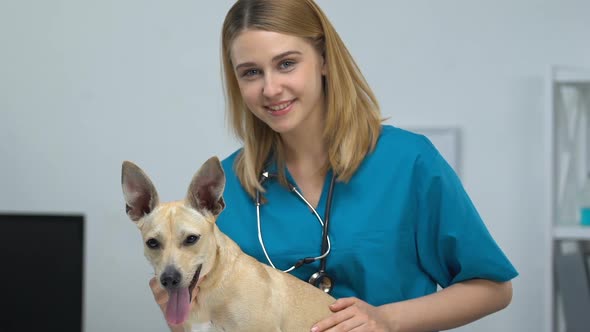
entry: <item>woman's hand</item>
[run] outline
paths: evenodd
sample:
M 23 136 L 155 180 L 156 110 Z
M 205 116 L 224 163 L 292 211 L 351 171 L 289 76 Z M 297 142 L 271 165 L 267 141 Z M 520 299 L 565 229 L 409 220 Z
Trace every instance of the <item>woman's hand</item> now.
M 168 294 L 166 290 L 162 288 L 158 282 L 156 277 L 154 277 L 149 281 L 149 285 L 151 289 L 154 296 L 156 302 L 160 307 L 163 313 L 164 312 L 165 312 L 167 301 L 168 303 Z
M 163 313 L 165 314 L 166 308 L 167 303 L 169 299 L 168 294 L 166 290 L 162 288 L 158 282 L 156 277 L 154 277 L 148 282 L 154 296 L 156 302 L 160 307 Z M 181 326 L 174 326 L 168 325 L 172 332 L 184 332 L 184 328 Z
M 370 305 L 356 298 L 345 298 L 337 300 L 329 308 L 335 313 L 315 324 L 311 331 L 333 331 L 392 331 L 399 332 L 438 331 L 447 330 L 462 326 L 502 309 L 510 303 L 512 296 L 512 285 L 510 281 L 500 282 L 482 279 L 473 279 L 456 283 L 435 293 L 412 299 L 386 304 L 376 307 Z
M 351 297 L 339 299 L 329 306 L 333 314 L 312 326 L 311 332 L 330 331 L 330 332 L 343 331 L 352 331 L 356 332 L 371 331 L 396 331 L 387 326 L 387 322 L 380 308 L 371 305 L 357 298 Z

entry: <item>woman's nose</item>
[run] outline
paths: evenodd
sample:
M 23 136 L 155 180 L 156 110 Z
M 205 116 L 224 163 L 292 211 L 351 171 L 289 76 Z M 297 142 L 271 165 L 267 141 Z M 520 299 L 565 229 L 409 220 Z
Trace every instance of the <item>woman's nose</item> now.
M 282 91 L 282 87 L 279 81 L 276 76 L 270 75 L 267 74 L 264 79 L 264 84 L 262 94 L 266 97 L 273 97 L 280 94 Z

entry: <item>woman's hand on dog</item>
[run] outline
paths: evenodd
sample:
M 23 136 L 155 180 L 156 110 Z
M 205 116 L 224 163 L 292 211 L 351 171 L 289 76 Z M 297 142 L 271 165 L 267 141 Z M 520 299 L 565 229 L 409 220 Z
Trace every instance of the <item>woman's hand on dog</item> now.
M 331 331 L 391 331 L 387 326 L 387 322 L 383 314 L 379 308 L 371 305 L 357 298 L 351 297 L 339 299 L 329 307 L 333 314 L 314 325 L 310 332 Z
M 161 307 L 162 311 L 165 311 L 166 305 L 168 301 L 168 294 L 166 290 L 162 288 L 158 282 L 156 277 L 154 277 L 149 281 L 149 285 L 151 289 L 157 304 Z
M 156 302 L 160 307 L 163 313 L 165 313 L 167 303 L 169 299 L 167 291 L 162 288 L 159 283 L 156 277 L 154 277 L 149 281 L 149 285 L 151 289 Z M 181 326 L 174 326 L 168 325 L 172 332 L 184 332 L 184 328 Z

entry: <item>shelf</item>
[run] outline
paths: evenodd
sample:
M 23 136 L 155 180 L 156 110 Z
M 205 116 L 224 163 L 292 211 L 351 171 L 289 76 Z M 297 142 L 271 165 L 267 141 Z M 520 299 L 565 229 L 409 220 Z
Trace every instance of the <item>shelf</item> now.
M 547 189 L 549 205 L 544 219 L 548 224 L 545 229 L 550 238 L 545 251 L 544 281 L 547 292 L 545 292 L 545 328 L 543 332 L 554 332 L 563 330 L 566 323 L 563 310 L 563 293 L 557 286 L 557 277 L 560 268 L 556 263 L 557 256 L 575 250 L 586 250 L 590 242 L 590 226 L 581 225 L 575 221 L 576 217 L 570 216 L 577 205 L 578 187 L 582 171 L 590 169 L 590 148 L 588 144 L 590 137 L 590 67 L 583 68 L 578 66 L 558 65 L 551 65 L 546 75 L 545 108 L 546 112 L 545 116 L 546 134 L 545 138 L 546 152 L 546 167 L 548 180 Z
M 577 226 L 574 225 L 570 226 L 555 226 L 553 229 L 553 238 L 560 240 L 590 240 L 590 226 Z

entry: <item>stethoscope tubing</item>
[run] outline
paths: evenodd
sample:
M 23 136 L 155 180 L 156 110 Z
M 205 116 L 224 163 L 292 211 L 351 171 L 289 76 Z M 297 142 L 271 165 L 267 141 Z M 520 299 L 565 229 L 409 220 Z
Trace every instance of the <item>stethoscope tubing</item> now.
M 331 207 L 333 199 L 332 200 L 333 191 L 335 183 L 336 176 L 333 174 L 330 182 L 330 186 L 328 192 L 324 222 L 323 227 L 322 242 L 321 249 L 321 253 L 326 252 L 325 256 L 329 253 L 331 249 L 331 245 L 329 236 L 328 232 L 329 228 L 330 217 Z M 322 259 L 320 262 L 320 271 L 325 273 L 326 265 L 326 259 Z
M 301 193 L 297 189 L 295 186 L 289 183 L 289 189 L 293 192 L 305 203 L 315 216 L 322 228 L 322 234 L 321 255 L 313 258 L 305 258 L 289 268 L 281 271 L 289 273 L 305 263 L 310 263 L 314 261 L 320 260 L 320 271 L 324 273 L 326 265 L 326 258 L 331 250 L 331 243 L 328 231 L 329 214 L 331 207 L 331 198 L 335 181 L 334 175 L 331 180 L 330 186 L 327 199 L 326 214 L 325 220 L 323 220 L 317 211 Z M 273 268 L 277 269 L 269 256 L 264 243 L 261 228 L 260 205 L 260 192 L 256 190 L 256 208 L 257 222 L 258 238 L 266 258 L 269 263 Z M 264 171 L 260 182 L 262 185 L 269 177 L 274 176 L 267 172 Z

